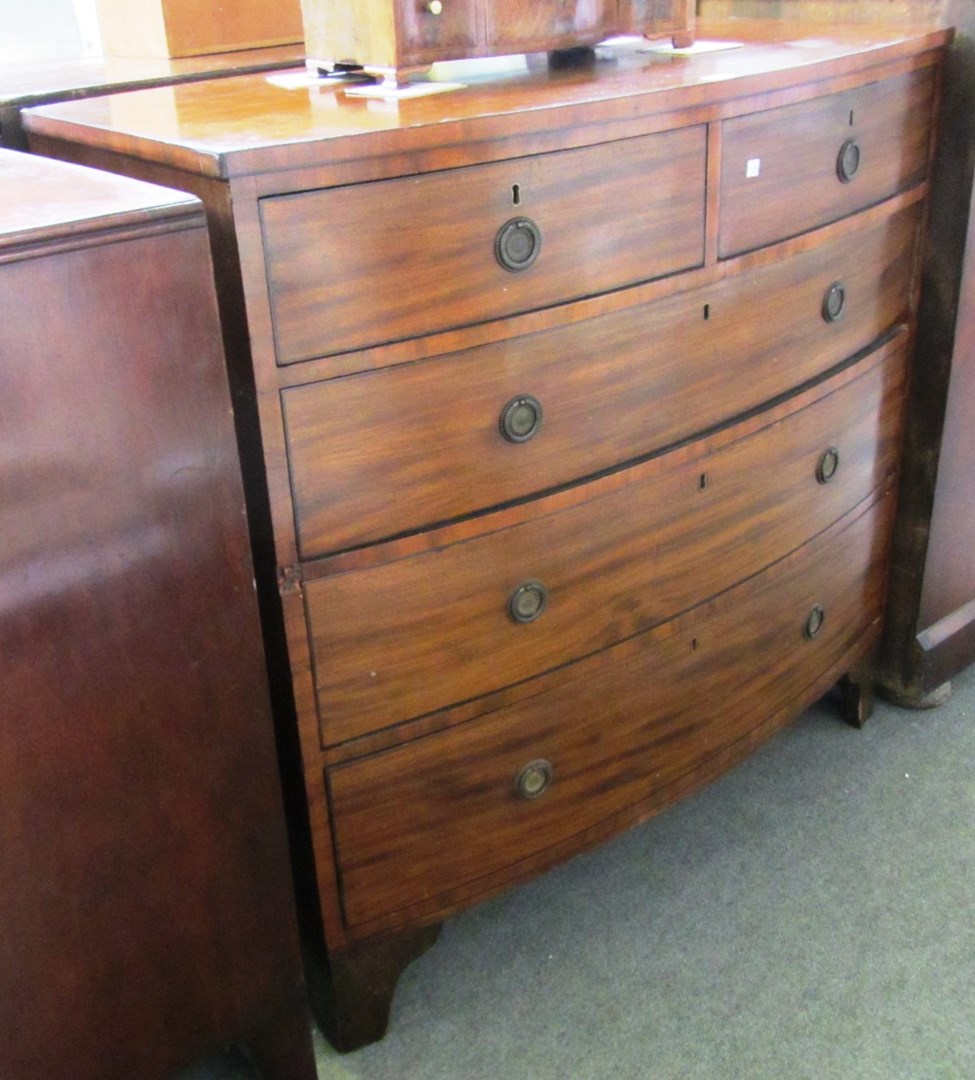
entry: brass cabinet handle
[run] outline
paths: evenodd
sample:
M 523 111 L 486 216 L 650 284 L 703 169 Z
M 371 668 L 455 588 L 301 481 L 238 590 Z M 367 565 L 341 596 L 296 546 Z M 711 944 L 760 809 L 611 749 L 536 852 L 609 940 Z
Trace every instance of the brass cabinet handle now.
M 839 465 L 839 452 L 837 448 L 830 446 L 823 454 L 818 464 L 816 472 L 816 477 L 819 484 L 827 484 L 832 480 L 836 473 Z
M 816 637 L 821 631 L 825 621 L 825 611 L 822 605 L 816 604 L 810 611 L 806 619 L 803 632 L 805 637 L 810 640 Z
M 840 181 L 846 183 L 852 180 L 860 167 L 861 159 L 861 151 L 859 145 L 855 139 L 849 138 L 841 146 L 837 159 L 836 170 Z
M 538 399 L 530 395 L 519 395 L 508 402 L 502 410 L 499 421 L 501 433 L 506 440 L 515 443 L 525 442 L 534 437 L 540 429 L 542 418 L 542 407 Z
M 506 222 L 499 230 L 495 239 L 495 255 L 498 262 L 503 268 L 511 272 L 520 272 L 529 268 L 537 259 L 541 245 L 541 232 L 537 225 L 528 217 L 517 217 Z
M 516 778 L 515 785 L 518 795 L 524 799 L 529 800 L 537 798 L 545 792 L 550 785 L 553 778 L 553 769 L 551 763 L 544 759 L 538 759 L 528 763 L 521 769 Z
M 829 285 L 824 295 L 821 310 L 822 317 L 826 323 L 836 322 L 842 315 L 844 310 L 846 297 L 845 287 L 842 281 L 836 280 Z
M 529 579 L 522 583 L 514 590 L 509 599 L 508 606 L 509 615 L 517 623 L 525 624 L 537 620 L 542 614 L 547 604 L 548 590 L 542 582 L 534 579 Z
M 443 10 L 443 5 L 442 0 L 428 0 L 425 6 L 428 13 L 434 16 L 440 16 Z

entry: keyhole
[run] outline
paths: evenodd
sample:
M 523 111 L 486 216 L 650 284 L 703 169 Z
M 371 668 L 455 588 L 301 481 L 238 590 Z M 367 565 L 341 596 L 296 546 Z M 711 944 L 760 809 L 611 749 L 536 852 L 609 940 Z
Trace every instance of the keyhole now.
M 708 477 L 706 473 L 701 473 L 699 479 L 699 490 L 702 491 L 706 490 L 708 483 Z
M 849 125 L 853 127 L 854 121 L 854 110 L 851 109 L 849 115 Z
M 516 183 L 512 185 L 512 199 L 513 205 L 518 206 L 521 202 L 521 198 L 520 185 Z
M 705 304 L 703 307 L 703 318 L 705 321 L 709 320 L 710 312 L 710 304 Z

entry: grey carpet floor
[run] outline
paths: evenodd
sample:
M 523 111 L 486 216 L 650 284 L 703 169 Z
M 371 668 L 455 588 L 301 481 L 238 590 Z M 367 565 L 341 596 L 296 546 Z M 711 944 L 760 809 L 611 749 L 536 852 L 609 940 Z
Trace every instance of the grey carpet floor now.
M 940 709 L 912 713 L 881 703 L 862 732 L 845 726 L 828 698 L 713 785 L 610 843 L 447 922 L 437 946 L 406 970 L 397 989 L 388 1036 L 382 1042 L 341 1057 L 319 1038 L 316 1044 L 320 1080 L 972 1080 L 975 1076 L 975 667 L 954 681 L 954 697 Z

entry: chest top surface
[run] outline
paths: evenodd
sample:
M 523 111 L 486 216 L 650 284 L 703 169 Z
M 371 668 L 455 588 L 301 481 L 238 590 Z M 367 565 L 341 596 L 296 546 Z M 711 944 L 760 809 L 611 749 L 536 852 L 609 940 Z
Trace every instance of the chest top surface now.
M 701 40 L 736 42 L 737 47 L 682 55 L 631 41 L 612 56 L 577 68 L 551 69 L 542 58 L 531 57 L 512 71 L 467 79 L 460 90 L 417 98 L 394 100 L 358 97 L 330 84 L 287 86 L 264 73 L 38 107 L 25 114 L 25 126 L 32 135 L 79 142 L 211 176 L 228 177 L 329 164 L 356 156 L 386 154 L 465 144 L 515 131 L 527 135 L 551 128 L 629 120 L 717 104 L 733 115 L 735 100 L 803 83 L 834 78 L 912 57 L 947 44 L 952 33 L 947 28 L 828 27 L 790 22 L 736 20 L 699 27 Z

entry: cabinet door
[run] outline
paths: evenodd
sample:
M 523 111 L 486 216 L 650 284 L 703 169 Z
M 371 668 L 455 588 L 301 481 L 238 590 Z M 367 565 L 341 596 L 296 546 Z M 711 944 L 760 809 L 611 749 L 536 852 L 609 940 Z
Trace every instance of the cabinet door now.
M 514 51 L 571 46 L 575 44 L 593 43 L 613 33 L 618 27 L 618 0 L 495 0 L 485 4 L 488 40 L 492 46 L 511 45 Z

